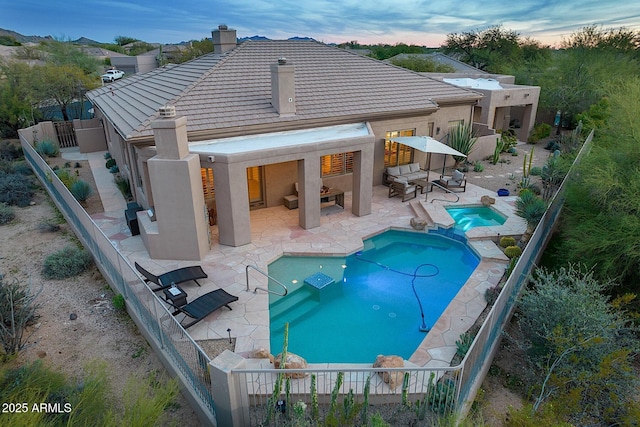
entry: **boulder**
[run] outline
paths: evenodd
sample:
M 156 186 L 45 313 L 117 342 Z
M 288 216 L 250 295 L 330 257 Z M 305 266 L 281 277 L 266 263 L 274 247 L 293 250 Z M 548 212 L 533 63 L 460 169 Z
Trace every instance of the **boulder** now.
M 494 204 L 495 204 L 495 198 L 485 195 L 481 197 L 481 201 L 482 205 L 487 206 Z
M 374 368 L 393 368 L 404 367 L 404 360 L 398 356 L 390 356 L 378 355 L 373 365 Z M 404 371 L 386 371 L 384 372 L 378 372 L 384 382 L 387 383 L 392 390 L 397 388 L 403 381 L 404 375 Z
M 285 361 L 285 369 L 303 369 L 307 368 L 307 361 L 300 356 L 293 353 L 287 353 Z M 307 375 L 304 373 L 289 373 L 284 376 L 290 378 L 303 378 Z M 274 363 L 276 369 L 280 368 L 282 361 L 282 354 L 278 354 L 275 358 Z
M 250 353 L 250 354 L 248 358 L 255 359 L 269 359 L 270 363 L 274 363 L 274 356 L 271 354 L 264 348 L 259 348 L 254 350 Z
M 426 219 L 419 217 L 412 217 L 410 221 L 410 225 L 416 230 L 424 230 L 428 224 Z

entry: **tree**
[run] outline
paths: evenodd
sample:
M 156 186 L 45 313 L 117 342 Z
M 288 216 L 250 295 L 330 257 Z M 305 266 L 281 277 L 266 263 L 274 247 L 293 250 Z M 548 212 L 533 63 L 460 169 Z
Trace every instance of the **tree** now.
M 440 64 L 428 58 L 424 58 L 417 56 L 407 56 L 406 58 L 398 59 L 391 59 L 390 62 L 394 65 L 418 72 L 428 72 L 451 73 L 455 72 L 455 70 L 452 66 L 444 64 Z
M 532 55 L 531 50 L 537 45 L 529 39 L 522 41 L 518 33 L 511 30 L 505 30 L 499 25 L 478 32 L 474 31 L 449 34 L 442 48 L 445 53 L 452 55 L 463 62 L 485 71 L 498 73 L 523 59 L 522 42 L 527 49 L 528 56 Z
M 126 36 L 119 36 L 115 37 L 114 41 L 117 45 L 122 46 L 133 43 L 137 42 L 139 40 L 134 38 Z
M 60 66 L 67 65 L 74 66 L 82 70 L 84 74 L 96 77 L 99 75 L 100 65 L 100 61 L 95 58 L 88 55 L 78 47 L 69 42 L 55 40 L 51 40 L 41 43 L 42 49 L 47 53 L 46 58 L 46 63 Z
M 620 283 L 620 288 L 640 292 L 640 248 L 637 243 L 640 239 L 640 176 L 637 172 L 640 156 L 638 149 L 640 126 L 637 116 L 640 109 L 640 78 L 636 76 L 612 83 L 604 89 L 609 95 L 610 115 L 606 121 L 607 127 L 596 134 L 596 140 L 589 154 L 583 161 L 573 176 L 567 189 L 565 207 L 562 218 L 563 225 L 560 229 L 561 242 L 554 255 L 559 261 L 580 259 L 588 267 L 597 267 L 596 274 L 599 279 L 614 278 Z
M 31 83 L 33 74 L 32 68 L 23 63 L 15 62 L 8 62 L 0 61 L 0 134 L 8 136 L 13 136 L 17 135 L 17 131 L 34 123 L 39 116 L 39 110 L 35 109 L 37 102 L 37 98 Z
M 98 86 L 99 84 L 94 76 L 88 75 L 81 69 L 72 65 L 59 65 L 48 63 L 41 67 L 34 68 L 35 74 L 33 84 L 40 100 L 54 102 L 60 107 L 63 117 L 65 121 L 69 120 L 67 109 L 72 103 L 83 98 L 86 92 Z

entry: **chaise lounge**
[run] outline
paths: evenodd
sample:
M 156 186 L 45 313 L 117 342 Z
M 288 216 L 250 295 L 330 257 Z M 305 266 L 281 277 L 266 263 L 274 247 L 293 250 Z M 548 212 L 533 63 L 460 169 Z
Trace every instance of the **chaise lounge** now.
M 172 315 L 184 314 L 185 318 L 180 322 L 185 329 L 199 322 L 205 318 L 210 314 L 225 306 L 230 310 L 233 310 L 228 304 L 237 301 L 238 297 L 230 294 L 222 289 L 218 289 L 205 294 L 197 298 L 193 301 L 185 305 L 179 306 L 172 304 L 170 300 L 167 302 L 175 309 Z M 193 319 L 185 324 L 181 323 L 188 318 Z
M 209 276 L 204 272 L 200 266 L 192 266 L 181 268 L 164 273 L 158 276 L 151 273 L 142 267 L 135 261 L 135 267 L 144 277 L 146 283 L 150 282 L 160 286 L 152 291 L 157 292 L 168 288 L 174 284 L 178 284 L 190 281 L 194 281 L 199 287 L 198 279 L 204 279 Z

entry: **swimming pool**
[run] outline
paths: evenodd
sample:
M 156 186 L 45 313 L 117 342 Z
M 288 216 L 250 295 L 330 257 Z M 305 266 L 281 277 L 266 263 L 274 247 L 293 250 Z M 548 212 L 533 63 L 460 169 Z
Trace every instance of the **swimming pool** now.
M 286 297 L 270 296 L 270 340 L 272 353 L 277 354 L 282 348 L 285 323 L 289 323 L 288 351 L 298 354 L 313 363 L 371 363 L 378 354 L 397 355 L 409 359 L 426 335 L 425 330 L 433 325 L 478 265 L 480 259 L 463 242 L 435 233 L 421 233 L 391 230 L 366 240 L 363 250 L 347 257 L 317 257 L 283 256 L 269 265 L 269 275 L 287 285 L 290 291 Z M 270 284 L 273 290 L 278 290 L 278 285 Z M 334 282 L 324 286 L 326 280 Z
M 447 207 L 445 208 L 449 214 L 454 220 L 456 224 L 455 228 L 465 231 L 478 226 L 486 226 L 503 225 L 507 218 L 489 206 L 464 206 L 462 207 Z

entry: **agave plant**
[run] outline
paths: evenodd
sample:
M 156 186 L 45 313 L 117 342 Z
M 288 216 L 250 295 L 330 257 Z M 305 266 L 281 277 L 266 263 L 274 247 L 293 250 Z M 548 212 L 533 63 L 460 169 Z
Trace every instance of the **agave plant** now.
M 515 213 L 527 222 L 527 233 L 532 233 L 536 226 L 541 219 L 547 209 L 547 205 L 545 201 L 530 190 L 526 189 L 521 191 L 519 197 L 516 201 L 515 206 Z
M 476 133 L 469 124 L 461 124 L 450 129 L 448 138 L 448 142 L 451 147 L 467 156 L 471 153 L 477 140 Z M 455 167 L 457 167 L 461 162 L 465 160 L 465 157 L 453 156 L 453 157 L 456 162 Z

